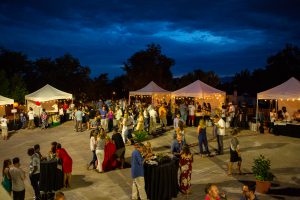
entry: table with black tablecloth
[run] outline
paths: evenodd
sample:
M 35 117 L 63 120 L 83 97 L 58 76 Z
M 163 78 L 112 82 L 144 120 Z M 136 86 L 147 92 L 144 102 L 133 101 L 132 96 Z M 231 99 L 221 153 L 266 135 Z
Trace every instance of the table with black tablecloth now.
M 300 123 L 274 123 L 273 133 L 276 135 L 282 135 L 287 136 L 300 138 Z
M 61 189 L 63 186 L 63 174 L 62 170 L 58 167 L 58 160 L 54 159 L 53 160 L 45 161 L 41 161 L 40 166 L 40 191 L 42 191 L 45 193 L 55 191 Z
M 178 186 L 178 160 L 175 159 L 163 164 L 155 165 L 144 164 L 145 189 L 149 200 L 168 200 L 177 197 L 178 191 L 179 191 Z

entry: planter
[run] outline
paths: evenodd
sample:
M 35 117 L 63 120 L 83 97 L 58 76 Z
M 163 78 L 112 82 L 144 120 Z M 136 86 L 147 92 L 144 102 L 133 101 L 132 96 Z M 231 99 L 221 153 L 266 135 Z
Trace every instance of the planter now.
M 260 193 L 264 194 L 268 192 L 271 186 L 271 182 L 269 181 L 264 181 L 256 180 L 256 191 Z

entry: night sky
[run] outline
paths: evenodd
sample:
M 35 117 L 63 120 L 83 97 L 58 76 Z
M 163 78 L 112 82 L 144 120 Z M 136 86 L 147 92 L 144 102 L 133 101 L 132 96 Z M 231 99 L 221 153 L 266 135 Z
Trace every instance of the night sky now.
M 110 78 L 125 73 L 121 68 L 128 58 L 138 51 L 146 49 L 146 45 L 152 43 L 160 44 L 162 48 L 162 53 L 169 57 L 174 59 L 176 63 L 172 70 L 174 76 L 179 76 L 199 68 L 205 71 L 213 71 L 220 76 L 232 75 L 244 69 L 252 70 L 258 68 L 263 68 L 266 64 L 266 59 L 283 49 L 287 43 L 300 47 L 300 1 L 294 0 L 272 0 L 268 1 L 262 0 L 247 1 L 243 0 L 230 0 L 226 1 L 210 0 L 203 1 L 197 0 L 192 1 L 184 0 L 111 0 L 98 1 L 88 0 L 32 1 L 26 0 L 2 0 L 0 4 L 0 46 L 10 50 L 23 52 L 31 59 L 46 57 L 55 58 L 69 53 L 79 59 L 83 66 L 89 66 L 91 70 L 91 76 L 95 77 L 101 73 L 108 73 Z

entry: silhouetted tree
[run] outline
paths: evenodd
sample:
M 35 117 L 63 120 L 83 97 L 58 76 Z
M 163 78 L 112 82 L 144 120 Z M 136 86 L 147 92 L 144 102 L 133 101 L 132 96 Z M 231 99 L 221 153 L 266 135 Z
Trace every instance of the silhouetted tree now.
M 155 82 L 163 88 L 168 89 L 172 80 L 172 74 L 170 69 L 174 64 L 174 60 L 162 54 L 160 45 L 152 44 L 148 44 L 146 50 L 142 50 L 136 53 L 128 59 L 123 68 L 126 73 L 126 84 L 122 86 L 128 90 L 134 90 L 139 89 L 147 84 L 151 81 Z
M 20 102 L 25 102 L 25 96 L 28 92 L 25 86 L 25 84 L 23 80 L 18 74 L 14 74 L 12 78 L 11 77 L 10 92 L 10 97 L 14 99 L 15 101 Z
M 236 73 L 233 79 L 232 83 L 234 87 L 234 89 L 237 89 L 238 94 L 243 94 L 241 93 L 249 92 L 250 88 L 252 84 L 251 79 L 252 81 L 251 72 L 247 69 L 245 69 L 238 73 Z
M 186 74 L 179 78 L 175 78 L 174 81 L 174 87 L 171 89 L 175 90 L 184 87 L 193 82 L 197 80 L 199 80 L 213 87 L 219 87 L 220 83 L 220 79 L 219 78 L 215 73 L 211 71 L 207 72 L 202 71 L 201 69 L 198 69 Z
M 49 58 L 44 58 L 38 59 L 34 62 L 35 66 L 35 78 L 37 89 L 47 84 L 49 84 L 61 90 L 72 93 L 77 100 L 87 100 L 88 95 L 87 92 L 91 82 L 89 75 L 90 75 L 90 69 L 87 67 L 81 66 L 80 61 L 76 58 L 69 54 L 65 54 L 64 56 L 57 58 L 53 60 Z
M 24 97 L 27 93 L 26 85 L 24 81 L 27 73 L 31 71 L 32 69 L 32 64 L 27 58 L 27 56 L 20 52 L 15 52 L 7 50 L 1 47 L 0 52 L 0 64 L 1 68 L 0 75 L 0 90 L 1 94 L 7 97 L 12 98 L 16 101 L 20 102 L 24 102 Z
M 5 71 L 7 76 L 12 78 L 13 74 L 17 74 L 21 76 L 23 78 L 24 75 L 29 72 L 32 71 L 32 64 L 28 59 L 26 55 L 20 52 L 11 51 L 3 48 L 0 48 L 0 63 L 1 69 Z
M 97 100 L 100 98 L 102 99 L 106 99 L 111 98 L 111 91 L 112 91 L 108 82 L 108 75 L 106 72 L 105 74 L 101 74 L 93 80 L 92 87 L 91 87 L 93 91 L 89 93 L 92 95 L 92 99 Z
M 287 80 L 292 76 L 298 79 L 299 81 L 300 77 L 300 51 L 298 47 L 291 45 L 287 44 L 286 47 L 275 55 L 268 58 L 267 61 L 266 72 L 269 78 L 273 80 L 273 84 L 279 84 Z
M 123 86 L 126 85 L 126 75 L 120 75 L 122 76 L 118 76 L 114 78 L 111 82 L 111 88 L 114 90 L 111 92 L 115 92 L 115 94 L 114 98 L 117 99 L 124 98 L 128 98 L 128 91 L 129 93 L 128 89 L 127 89 Z
M 9 88 L 9 81 L 6 76 L 6 72 L 4 70 L 0 70 L 0 95 L 7 97 L 10 95 Z

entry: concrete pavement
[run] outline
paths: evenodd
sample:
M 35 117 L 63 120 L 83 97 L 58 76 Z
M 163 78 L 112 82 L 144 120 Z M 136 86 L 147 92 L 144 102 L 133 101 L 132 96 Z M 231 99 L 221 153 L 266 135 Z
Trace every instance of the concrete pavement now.
M 192 194 L 188 196 L 178 195 L 177 199 L 204 199 L 204 188 L 207 183 L 215 183 L 219 186 L 219 190 L 227 193 L 228 199 L 239 199 L 241 192 L 242 184 L 247 181 L 255 181 L 250 169 L 253 163 L 253 159 L 262 153 L 271 160 L 271 168 L 276 177 L 268 195 L 257 194 L 261 200 L 284 199 L 300 199 L 300 160 L 299 156 L 300 150 L 300 139 L 283 136 L 275 136 L 271 134 L 261 134 L 247 130 L 241 131 L 238 135 L 243 159 L 242 166 L 243 175 L 239 175 L 227 176 L 227 165 L 229 158 L 230 129 L 226 130 L 227 135 L 224 139 L 224 143 L 225 151 L 223 155 L 206 158 L 201 158 L 198 154 L 199 150 L 198 146 L 190 148 L 194 154 L 194 159 L 192 177 Z M 26 181 L 26 199 L 32 199 L 34 195 L 28 176 L 29 160 L 27 153 L 27 149 L 35 144 L 40 144 L 42 154 L 46 155 L 50 148 L 51 141 L 57 141 L 66 149 L 73 159 L 72 188 L 62 190 L 65 194 L 68 200 L 129 200 L 131 195 L 131 183 L 130 168 L 122 169 L 99 174 L 92 170 L 86 171 L 86 164 L 91 160 L 92 155 L 89 149 L 89 131 L 77 133 L 73 130 L 73 122 L 68 122 L 60 126 L 45 130 L 41 130 L 37 128 L 33 130 L 20 130 L 12 134 L 8 141 L 0 140 L 0 159 L 2 163 L 5 158 L 12 158 L 18 156 L 21 161 L 21 167 L 25 170 L 27 175 Z M 169 152 L 173 134 L 173 130 L 163 134 L 164 135 L 148 140 L 151 142 L 154 152 Z M 197 142 L 197 137 L 196 128 L 189 126 L 186 130 L 186 138 L 188 143 L 193 143 Z M 133 147 L 127 145 L 126 154 L 127 160 L 130 161 L 130 157 Z M 209 141 L 210 151 L 217 146 L 216 141 Z M 208 127 L 207 131 L 208 139 L 212 138 L 211 127 Z

